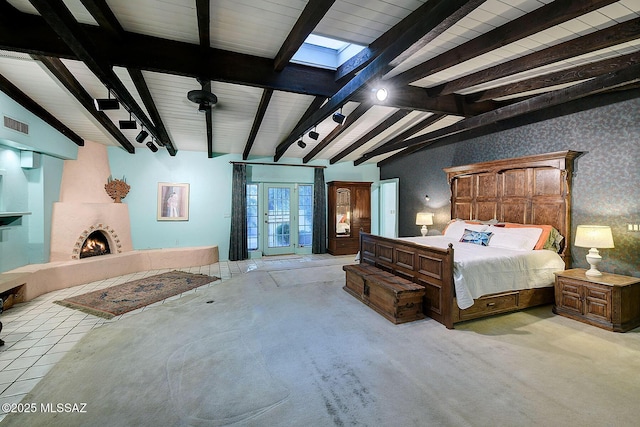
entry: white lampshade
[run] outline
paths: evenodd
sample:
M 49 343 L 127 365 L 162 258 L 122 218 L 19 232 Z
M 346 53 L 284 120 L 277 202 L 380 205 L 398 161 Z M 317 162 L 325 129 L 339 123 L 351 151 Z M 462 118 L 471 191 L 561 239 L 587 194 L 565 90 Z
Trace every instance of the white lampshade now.
M 433 213 L 427 212 L 418 212 L 416 216 L 416 225 L 422 225 L 421 232 L 422 236 L 426 236 L 428 231 L 428 230 L 426 226 L 428 225 L 432 225 L 433 223 Z
M 603 274 L 596 268 L 602 258 L 599 254 L 598 248 L 614 248 L 614 244 L 610 226 L 584 225 L 577 226 L 575 241 L 575 245 L 579 247 L 586 247 L 590 249 L 586 257 L 587 262 L 590 264 L 590 269 L 584 273 L 588 276 L 600 276 Z
M 427 212 L 418 212 L 416 216 L 416 225 L 432 225 L 433 223 L 433 213 Z
M 611 229 L 609 226 L 588 225 L 579 225 L 577 228 L 575 240 L 575 246 L 590 248 L 614 248 L 614 244 Z

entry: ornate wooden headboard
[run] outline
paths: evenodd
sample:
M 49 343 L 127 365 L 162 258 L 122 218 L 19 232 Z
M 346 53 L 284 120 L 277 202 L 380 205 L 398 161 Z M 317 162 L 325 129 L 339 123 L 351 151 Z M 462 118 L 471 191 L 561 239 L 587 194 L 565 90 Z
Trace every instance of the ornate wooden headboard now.
M 501 222 L 511 222 L 525 224 L 548 224 L 556 228 L 564 237 L 564 246 L 561 254 L 568 269 L 571 262 L 570 248 L 571 236 L 571 184 L 573 172 L 573 160 L 582 153 L 573 151 L 561 151 L 552 153 L 445 168 L 451 188 L 451 217 L 469 220 L 487 220 L 496 219 Z

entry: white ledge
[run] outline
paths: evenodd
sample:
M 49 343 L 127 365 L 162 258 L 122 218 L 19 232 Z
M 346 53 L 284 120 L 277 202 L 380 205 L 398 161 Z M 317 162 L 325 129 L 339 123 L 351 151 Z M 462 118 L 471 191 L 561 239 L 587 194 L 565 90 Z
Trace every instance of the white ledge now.
M 53 262 L 40 264 L 31 264 L 0 274 L 0 282 L 3 288 L 11 289 L 21 285 L 26 285 L 24 291 L 24 301 L 28 301 L 40 295 L 53 291 L 109 278 L 142 271 L 193 267 L 213 264 L 219 261 L 218 246 L 204 246 L 198 247 L 140 250 L 92 257 L 79 260 Z

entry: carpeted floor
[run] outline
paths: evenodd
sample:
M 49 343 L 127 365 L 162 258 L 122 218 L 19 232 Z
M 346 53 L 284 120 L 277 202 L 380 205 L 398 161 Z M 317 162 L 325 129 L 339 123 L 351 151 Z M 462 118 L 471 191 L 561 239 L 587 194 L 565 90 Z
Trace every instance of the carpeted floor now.
M 340 263 L 314 264 L 305 269 L 299 263 L 283 264 L 243 274 L 186 298 L 173 301 L 90 331 L 47 375 L 22 402 L 49 403 L 86 403 L 85 413 L 53 413 L 9 414 L 1 425 L 14 426 L 138 425 L 145 426 L 350 426 L 529 426 L 552 425 L 575 426 L 636 426 L 640 415 L 636 400 L 640 392 L 640 329 L 619 335 L 551 314 L 550 306 L 464 323 L 452 331 L 429 319 L 395 326 L 342 290 L 344 282 Z

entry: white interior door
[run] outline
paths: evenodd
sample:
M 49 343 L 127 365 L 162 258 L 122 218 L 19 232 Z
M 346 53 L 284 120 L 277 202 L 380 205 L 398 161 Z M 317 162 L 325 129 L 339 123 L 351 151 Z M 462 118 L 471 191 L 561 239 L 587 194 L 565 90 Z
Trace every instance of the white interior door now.
M 397 178 L 380 181 L 378 195 L 379 193 L 379 235 L 385 237 L 394 238 L 398 237 L 398 185 L 399 179 Z
M 263 252 L 266 256 L 299 253 L 311 253 L 313 205 L 313 186 L 309 184 L 264 184 L 263 210 L 264 214 Z

